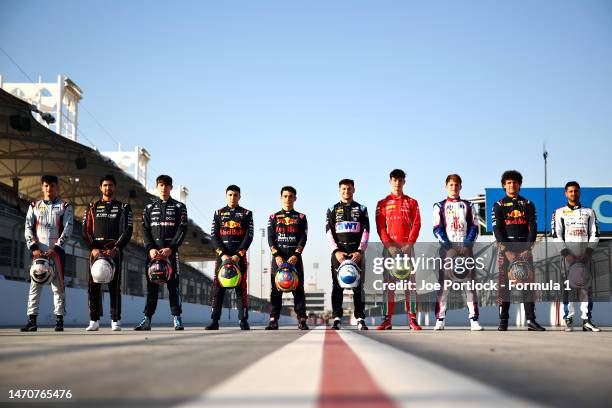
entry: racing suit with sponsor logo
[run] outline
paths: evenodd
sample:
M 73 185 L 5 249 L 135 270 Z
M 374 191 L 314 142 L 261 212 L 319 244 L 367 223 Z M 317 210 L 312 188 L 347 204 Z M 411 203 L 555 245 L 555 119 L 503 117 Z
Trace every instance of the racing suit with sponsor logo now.
M 123 255 L 122 250 L 130 241 L 133 229 L 132 222 L 132 213 L 130 205 L 116 200 L 107 201 L 99 200 L 90 204 L 84 216 L 83 225 L 83 238 L 91 250 L 96 249 L 104 251 L 116 248 L 118 252 L 113 259 L 115 266 L 115 274 L 108 286 L 110 297 L 111 320 L 118 322 L 121 318 L 121 274 Z M 88 297 L 90 320 L 97 321 L 103 315 L 102 300 L 102 284 L 94 282 L 89 272 L 88 285 Z M 89 269 L 94 259 L 90 252 Z
M 478 226 L 476 216 L 476 212 L 472 203 L 462 199 L 450 197 L 433 205 L 433 233 L 438 239 L 441 245 L 439 254 L 443 262 L 449 249 L 453 248 L 460 249 L 466 247 L 470 252 L 469 256 L 472 256 L 471 248 L 478 235 Z M 438 319 L 444 319 L 448 305 L 447 301 L 449 291 L 444 289 L 445 272 L 443 267 L 439 272 L 439 281 L 441 288 L 438 294 L 438 301 L 436 305 L 436 315 Z M 479 315 L 477 295 L 475 290 L 466 290 L 464 294 L 469 312 L 469 317 L 474 320 L 478 320 Z M 467 279 L 473 280 L 473 270 L 469 272 Z
M 25 224 L 25 233 L 26 245 L 31 252 L 39 250 L 43 253 L 49 249 L 54 249 L 55 255 L 48 261 L 53 268 L 54 276 L 51 285 L 54 297 L 54 314 L 63 316 L 66 312 L 65 302 L 64 265 L 65 253 L 64 248 L 72 233 L 73 227 L 73 206 L 57 197 L 55 200 L 43 200 L 32 202 L 28 209 Z M 27 315 L 38 315 L 40 297 L 44 286 L 31 280 L 27 310 Z
M 590 208 L 585 208 L 580 205 L 572 206 L 568 204 L 556 210 L 553 214 L 551 231 L 562 256 L 562 269 L 566 275 L 568 268 L 564 256 L 571 255 L 578 257 L 584 256 L 587 266 L 589 258 L 596 246 L 599 240 L 599 229 L 597 219 L 594 211 Z M 580 302 L 581 318 L 585 320 L 591 318 L 593 304 L 591 296 L 591 288 L 576 289 Z M 572 291 L 563 290 L 564 319 L 571 318 L 574 314 L 574 309 L 573 302 L 568 301 Z
M 239 313 L 239 319 L 248 319 L 248 302 L 247 271 L 248 265 L 247 252 L 253 239 L 253 216 L 252 212 L 239 206 L 233 208 L 226 206 L 215 212 L 213 219 L 211 231 L 212 246 L 217 256 L 215 266 L 215 272 L 213 278 L 213 285 L 211 307 L 212 305 L 212 320 L 220 320 L 226 288 L 219 283 L 217 276 L 224 255 L 230 256 L 239 255 L 238 266 L 242 274 L 240 284 L 235 287 Z
M 520 195 L 515 198 L 507 196 L 495 203 L 492 210 L 492 223 L 496 240 L 500 246 L 498 254 L 498 295 L 499 317 L 506 320 L 509 318 L 510 298 L 510 293 L 508 285 L 508 272 L 510 264 L 505 251 L 510 251 L 516 254 L 525 251 L 529 251 L 529 255 L 526 261 L 532 264 L 533 260 L 530 250 L 533 246 L 537 236 L 536 209 L 533 203 Z M 534 292 L 530 290 L 522 290 L 522 297 L 527 320 L 535 320 L 535 313 Z
M 370 227 L 367 207 L 353 201 L 349 203 L 338 202 L 328 209 L 326 216 L 326 235 L 332 251 L 331 260 L 331 271 L 333 284 L 332 295 L 332 301 L 333 317 L 342 317 L 343 313 L 342 303 L 343 299 L 343 289 L 338 282 L 337 276 L 340 263 L 335 256 L 337 251 L 348 253 L 359 252 L 363 255 L 368 245 Z M 363 256 L 358 264 L 362 272 L 359 287 L 353 288 L 354 314 L 356 319 L 365 318 L 364 309 L 364 273 L 363 269 L 364 261 Z
M 173 251 L 168 260 L 173 270 L 172 278 L 167 283 L 170 308 L 172 316 L 180 316 L 182 312 L 179 265 L 180 260 L 178 250 L 186 235 L 188 223 L 188 217 L 186 205 L 172 198 L 164 201 L 160 198 L 156 198 L 146 205 L 143 214 L 143 235 L 145 247 L 147 254 L 147 270 L 150 259 L 149 250 L 154 249 L 160 250 L 164 248 L 169 248 Z M 147 278 L 147 297 L 144 314 L 151 318 L 156 311 L 159 289 L 159 285 L 148 280 L 148 271 L 144 271 Z
M 400 248 L 407 245 L 413 245 L 416 241 L 420 232 L 421 222 L 420 213 L 417 200 L 405 195 L 396 196 L 391 194 L 386 197 L 377 203 L 376 214 L 376 221 L 377 231 L 385 248 L 383 252 L 383 256 L 389 256 L 388 248 L 393 247 Z M 389 318 L 393 315 L 395 303 L 395 292 L 385 288 L 384 294 L 383 311 L 386 317 Z M 417 311 L 416 300 L 416 292 L 406 288 L 405 295 L 406 309 L 410 318 L 415 320 Z M 390 282 L 392 278 L 390 271 L 385 270 L 384 277 L 385 282 Z M 410 280 L 415 283 L 415 275 L 411 274 Z M 406 254 L 412 257 L 413 254 Z
M 270 215 L 267 228 L 268 242 L 272 254 L 271 271 L 271 310 L 270 317 L 277 319 L 279 318 L 282 305 L 282 292 L 278 291 L 275 284 L 275 278 L 278 268 L 275 257 L 280 256 L 285 262 L 292 256 L 296 256 L 298 261 L 295 265 L 298 276 L 298 287 L 292 292 L 294 297 L 294 308 L 298 318 L 301 319 L 306 319 L 306 311 L 304 285 L 304 271 L 302 257 L 301 255 L 306 244 L 307 238 L 307 220 L 305 215 L 294 210 L 285 211 L 284 209 Z

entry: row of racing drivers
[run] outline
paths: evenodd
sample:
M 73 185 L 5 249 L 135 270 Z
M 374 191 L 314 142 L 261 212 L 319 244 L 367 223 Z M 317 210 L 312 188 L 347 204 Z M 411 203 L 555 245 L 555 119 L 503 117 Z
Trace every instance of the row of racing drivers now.
M 108 283 L 112 331 L 121 331 L 121 267 L 124 247 L 130 241 L 133 229 L 131 207 L 115 199 L 117 184 L 115 177 L 107 174 L 100 181 L 101 200 L 90 203 L 83 220 L 83 237 L 90 250 L 88 282 L 88 301 L 90 321 L 86 331 L 97 331 L 102 313 L 102 284 Z M 62 331 L 65 311 L 64 248 L 72 232 L 73 212 L 71 205 L 59 197 L 59 184 L 57 176 L 45 175 L 41 180 L 43 199 L 31 203 L 26 217 L 25 230 L 26 244 L 32 254 L 31 281 L 27 309 L 28 321 L 21 331 L 36 331 L 39 300 L 44 284 L 50 283 L 53 291 L 57 331 Z M 188 222 L 186 205 L 170 197 L 173 179 L 165 174 L 155 179 L 158 196 L 145 206 L 142 223 L 145 248 L 147 253 L 147 295 L 143 318 L 134 330 L 151 330 L 151 320 L 156 309 L 160 283 L 167 286 L 175 330 L 183 330 L 179 267 L 179 250 L 186 233 Z M 344 179 L 339 182 L 340 200 L 326 211 L 326 234 L 331 250 L 333 329 L 339 329 L 343 311 L 343 290 L 350 287 L 353 291 L 354 313 L 358 330 L 366 330 L 364 303 L 363 255 L 368 245 L 370 226 L 367 208 L 353 200 L 354 180 Z M 226 190 L 227 205 L 214 213 L 211 235 L 216 261 L 213 279 L 211 322 L 205 330 L 218 330 L 226 289 L 235 288 L 241 329 L 248 330 L 247 252 L 253 238 L 253 213 L 239 205 L 241 188 L 231 184 Z M 307 218 L 293 208 L 298 194 L 292 186 L 284 186 L 280 194 L 282 209 L 269 217 L 267 230 L 268 242 L 272 254 L 271 267 L 270 318 L 265 330 L 278 330 L 283 291 L 292 291 L 299 329 L 307 331 L 302 254 L 307 240 Z M 507 195 L 495 203 L 492 213 L 495 238 L 498 243 L 499 288 L 499 331 L 507 331 L 510 301 L 508 279 L 532 268 L 532 249 L 536 239 L 536 212 L 534 204 L 520 195 L 522 175 L 511 169 L 502 174 L 501 183 Z M 421 227 L 418 202 L 404 193 L 405 172 L 396 168 L 389 174 L 391 193 L 376 205 L 376 229 L 384 247 L 384 256 L 411 255 Z M 553 236 L 560 246 L 564 270 L 585 268 L 600 237 L 594 210 L 580 206 L 580 185 L 573 180 L 565 185 L 567 204 L 553 213 Z M 433 233 L 439 241 L 441 257 L 472 256 L 471 249 L 478 235 L 477 218 L 473 204 L 460 198 L 462 180 L 458 174 L 450 174 L 445 181 L 447 197 L 433 206 Z M 584 331 L 600 331 L 591 319 L 593 305 L 589 288 L 585 286 L 577 288 Z M 391 330 L 396 294 L 385 285 L 383 308 L 384 318 L 377 330 Z M 526 314 L 528 330 L 544 331 L 536 321 L 533 291 L 523 291 L 522 298 Z M 469 312 L 470 330 L 480 331 L 477 294 L 473 289 L 464 293 Z M 410 329 L 421 330 L 416 317 L 417 305 L 416 292 L 406 285 L 405 299 Z M 437 319 L 434 330 L 443 330 L 449 292 L 441 286 L 435 310 Z M 569 291 L 563 291 L 565 330 L 572 331 L 574 310 Z M 398 277 L 386 270 L 383 277 L 388 283 Z M 445 271 L 440 269 L 440 280 L 445 279 Z M 414 273 L 406 277 L 414 281 Z

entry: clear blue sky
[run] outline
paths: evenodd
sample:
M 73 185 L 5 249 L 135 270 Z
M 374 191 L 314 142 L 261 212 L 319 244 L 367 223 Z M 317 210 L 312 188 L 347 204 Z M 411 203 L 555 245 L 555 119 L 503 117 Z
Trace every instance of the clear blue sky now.
M 408 173 L 407 193 L 419 200 L 424 218 L 421 240 L 431 240 L 431 203 L 444 197 L 443 180 L 450 171 L 464 176 L 464 196 L 474 196 L 488 186 L 497 186 L 501 171 L 513 167 L 523 172 L 526 187 L 543 185 L 542 143 L 546 141 L 550 153 L 548 178 L 553 187 L 573 178 L 588 186 L 611 185 L 610 164 L 612 125 L 612 2 L 604 1 L 447 1 L 425 2 L 391 1 L 223 1 L 159 2 L 3 1 L 0 5 L 0 44 L 30 76 L 54 81 L 58 73 L 69 75 L 84 91 L 83 103 L 128 150 L 140 144 L 152 152 L 151 173 L 166 172 L 190 189 L 190 215 L 207 229 L 213 211 L 224 204 L 224 188 L 232 182 L 242 186 L 244 206 L 255 211 L 256 228 L 264 227 L 268 215 L 279 207 L 279 187 L 290 183 L 298 189 L 297 208 L 310 218 L 310 239 L 305 254 L 306 265 L 321 262 L 320 285 L 328 286 L 329 258 L 323 230 L 324 210 L 337 200 L 337 181 L 345 176 L 357 180 L 357 200 L 368 206 L 373 217 L 376 201 L 388 193 L 388 170 L 398 166 Z M 80 128 L 102 151 L 116 148 L 85 112 L 80 113 Z M 8 82 L 24 82 L 24 76 L 0 53 L 0 71 Z M 251 264 L 258 271 L 258 255 Z

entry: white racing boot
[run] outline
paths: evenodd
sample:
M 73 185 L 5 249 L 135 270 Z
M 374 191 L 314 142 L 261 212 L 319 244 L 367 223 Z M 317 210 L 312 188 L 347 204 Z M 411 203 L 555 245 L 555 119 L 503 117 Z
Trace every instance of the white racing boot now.
M 479 324 L 478 320 L 476 320 L 470 319 L 470 330 L 473 331 L 482 331 L 485 329 Z
M 99 321 L 90 321 L 89 326 L 84 330 L 89 331 L 98 331 L 99 329 Z

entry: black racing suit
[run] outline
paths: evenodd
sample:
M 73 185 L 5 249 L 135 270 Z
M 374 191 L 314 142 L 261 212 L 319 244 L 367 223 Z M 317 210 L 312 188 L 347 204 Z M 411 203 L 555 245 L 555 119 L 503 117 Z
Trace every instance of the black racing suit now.
M 522 196 L 511 198 L 507 196 L 494 204 L 492 211 L 492 221 L 496 240 L 500 246 L 498 260 L 499 273 L 498 278 L 498 295 L 499 315 L 500 319 L 509 319 L 510 298 L 511 294 L 508 287 L 508 270 L 510 263 L 506 255 L 506 250 L 517 254 L 532 248 L 536 239 L 537 232 L 536 211 L 534 204 Z M 535 313 L 534 292 L 529 290 L 523 290 L 523 301 L 527 320 L 535 320 Z M 533 259 L 530 252 L 527 261 L 532 263 Z
M 91 250 L 95 249 L 104 250 L 117 249 L 117 254 L 113 259 L 115 266 L 115 274 L 112 280 L 108 285 L 110 297 L 111 319 L 118 322 L 121 318 L 121 274 L 123 255 L 123 249 L 130 241 L 133 229 L 132 222 L 132 213 L 130 205 L 116 200 L 108 201 L 99 200 L 90 204 L 84 216 L 83 225 L 83 238 Z M 88 286 L 88 299 L 90 320 L 97 321 L 103 316 L 102 299 L 102 284 L 94 282 L 89 271 Z M 89 268 L 91 268 L 93 257 L 90 252 Z
M 253 219 L 252 212 L 239 206 L 232 208 L 225 206 L 215 212 L 212 223 L 211 236 L 213 248 L 217 256 L 213 278 L 213 285 L 211 307 L 212 305 L 212 320 L 220 320 L 226 288 L 221 285 L 217 278 L 217 273 L 222 263 L 222 257 L 226 255 L 231 257 L 235 255 L 239 256 L 238 266 L 242 274 L 241 283 L 235 288 L 238 302 L 239 319 L 248 319 L 248 299 L 247 276 L 248 261 L 246 255 L 253 238 Z
M 359 252 L 363 255 L 367 247 L 370 227 L 367 208 L 352 200 L 351 204 L 339 202 L 327 210 L 326 221 L 326 234 L 330 245 L 333 251 L 331 257 L 331 271 L 333 284 L 332 295 L 333 318 L 342 317 L 343 313 L 343 288 L 338 284 L 337 276 L 340 263 L 335 256 L 338 251 L 348 253 Z M 353 288 L 354 314 L 356 319 L 365 318 L 364 309 L 364 276 L 363 265 L 363 257 L 357 265 L 362 271 L 359 286 Z
M 304 285 L 304 269 L 301 255 L 307 240 L 307 220 L 305 215 L 294 210 L 287 211 L 281 210 L 271 215 L 269 219 L 267 231 L 268 235 L 268 243 L 272 252 L 271 273 L 271 310 L 270 317 L 277 319 L 279 318 L 282 305 L 282 292 L 278 291 L 275 284 L 275 278 L 278 268 L 275 257 L 280 256 L 285 262 L 292 256 L 296 256 L 298 260 L 295 266 L 298 276 L 298 287 L 292 292 L 294 297 L 294 309 L 299 319 L 306 319 L 306 311 Z
M 150 281 L 147 272 L 148 264 L 151 259 L 149 253 L 151 249 L 171 248 L 172 252 L 169 261 L 173 270 L 172 278 L 167 283 L 170 307 L 173 316 L 180 316 L 182 312 L 179 267 L 179 254 L 178 250 L 184 239 L 187 231 L 188 221 L 186 205 L 170 197 L 166 202 L 157 197 L 146 205 L 143 214 L 143 235 L 147 258 L 145 274 L 147 278 L 147 299 L 144 314 L 151 318 L 156 311 L 159 289 L 159 285 Z

